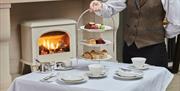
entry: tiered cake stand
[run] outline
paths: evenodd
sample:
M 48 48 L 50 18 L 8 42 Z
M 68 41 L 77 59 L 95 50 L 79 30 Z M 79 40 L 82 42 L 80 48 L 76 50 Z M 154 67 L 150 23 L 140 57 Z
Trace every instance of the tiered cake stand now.
M 84 15 L 85 14 L 88 12 L 89 12 L 89 10 L 85 10 L 79 17 L 77 23 L 77 29 L 76 36 L 77 36 L 76 38 L 77 42 L 76 40 L 77 46 L 76 55 L 77 61 L 78 63 L 78 59 L 82 59 L 90 61 L 100 61 L 98 62 L 102 61 L 109 60 L 113 58 L 107 51 L 107 53 L 105 58 L 98 58 L 92 59 L 94 58 L 88 59 L 90 58 L 85 58 L 81 55 L 83 54 L 82 52 L 80 57 L 79 54 L 78 50 L 79 46 L 78 43 L 82 44 L 81 45 L 89 47 L 90 49 L 99 48 L 101 50 L 103 46 L 107 46 L 112 44 L 113 46 L 113 54 L 115 54 L 115 35 L 116 31 L 114 29 L 113 34 L 112 37 L 113 35 L 113 41 L 105 40 L 102 35 L 104 34 L 102 33 L 108 31 L 113 30 L 114 24 L 114 20 L 112 16 L 111 18 L 113 22 L 113 27 L 109 26 L 105 25 L 102 26 L 105 28 L 101 29 L 87 29 L 86 30 L 85 25 L 81 26 L 79 26 L 79 23 L 81 19 Z M 78 35 L 78 31 L 87 31 L 89 33 L 98 33 L 101 35 L 98 37 L 102 38 L 105 43 L 101 44 L 92 44 L 88 43 L 86 39 L 84 40 L 80 40 L 79 42 Z

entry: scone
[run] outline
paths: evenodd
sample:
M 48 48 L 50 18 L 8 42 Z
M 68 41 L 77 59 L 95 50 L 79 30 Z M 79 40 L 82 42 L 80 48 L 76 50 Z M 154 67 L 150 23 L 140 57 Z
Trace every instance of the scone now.
M 101 53 L 100 56 L 101 59 L 103 59 L 107 58 L 107 55 L 103 53 Z
M 87 52 L 85 52 L 82 56 L 87 59 L 93 59 L 93 55 L 92 57 L 91 53 Z
M 106 51 L 105 49 L 101 51 L 103 54 L 108 55 L 107 49 Z
M 102 58 L 107 58 L 108 54 L 107 49 L 106 51 L 105 49 L 101 51 L 101 54 Z
M 96 52 L 92 52 L 91 50 L 90 54 L 91 53 L 93 59 L 96 59 L 96 54 L 97 56 Z
M 97 52 L 95 50 L 91 50 L 90 54 L 91 53 L 92 54 Z
M 86 41 L 88 42 L 86 43 L 91 44 L 96 44 L 96 40 L 94 39 L 90 39 Z

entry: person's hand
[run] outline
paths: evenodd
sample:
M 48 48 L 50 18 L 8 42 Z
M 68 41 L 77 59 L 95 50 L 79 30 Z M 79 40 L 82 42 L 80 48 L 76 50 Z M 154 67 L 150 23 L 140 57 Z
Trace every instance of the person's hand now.
M 90 12 L 94 12 L 99 11 L 102 9 L 102 3 L 99 1 L 95 0 L 91 2 L 90 5 Z

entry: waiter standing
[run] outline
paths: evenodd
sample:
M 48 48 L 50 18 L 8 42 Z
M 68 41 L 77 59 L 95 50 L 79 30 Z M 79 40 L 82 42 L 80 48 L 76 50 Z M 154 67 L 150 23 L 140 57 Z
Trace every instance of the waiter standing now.
M 105 17 L 110 17 L 115 14 L 119 12 L 123 11 L 124 18 L 123 19 L 123 38 L 124 42 L 123 51 L 123 62 L 127 63 L 131 63 L 131 58 L 134 57 L 143 57 L 147 58 L 147 63 L 153 65 L 167 67 L 168 60 L 165 42 L 165 37 L 166 35 L 169 39 L 179 34 L 180 32 L 180 11 L 178 10 L 180 7 L 180 0 L 108 0 L 107 2 L 103 3 L 99 1 L 95 0 L 90 3 L 90 10 L 96 13 L 97 15 Z M 165 17 L 166 17 L 169 23 L 166 29 L 163 26 L 163 21 Z

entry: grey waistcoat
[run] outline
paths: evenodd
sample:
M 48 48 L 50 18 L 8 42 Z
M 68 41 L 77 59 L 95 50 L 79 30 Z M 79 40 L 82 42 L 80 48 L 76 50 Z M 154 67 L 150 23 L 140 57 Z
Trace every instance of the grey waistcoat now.
M 165 34 L 165 30 L 163 26 L 163 20 L 165 16 L 165 12 L 162 5 L 161 0 L 145 0 L 140 4 L 138 0 L 127 0 L 127 7 L 124 12 L 124 16 L 123 23 L 124 21 L 123 36 L 124 40 L 127 44 L 129 46 L 135 43 L 138 48 L 142 48 L 143 47 L 160 43 L 164 41 Z

